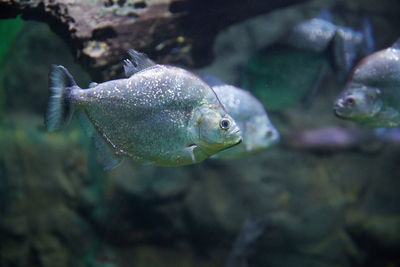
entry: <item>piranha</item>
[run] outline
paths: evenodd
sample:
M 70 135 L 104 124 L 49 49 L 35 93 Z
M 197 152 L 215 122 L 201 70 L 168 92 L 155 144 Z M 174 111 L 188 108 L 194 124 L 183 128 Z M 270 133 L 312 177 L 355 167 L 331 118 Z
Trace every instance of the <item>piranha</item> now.
M 83 89 L 78 86 L 67 69 L 60 65 L 53 65 L 50 75 L 50 85 L 51 95 L 46 116 L 46 128 L 51 131 L 63 128 L 73 113 L 78 115 L 87 131 L 94 141 L 96 147 L 99 151 L 100 160 L 105 170 L 111 169 L 117 166 L 121 159 L 127 157 L 135 161 L 163 166 L 176 166 L 197 163 L 222 150 L 241 143 L 242 137 L 238 125 L 226 111 L 213 90 L 199 77 L 183 69 L 171 66 L 154 64 L 146 55 L 133 50 L 128 50 L 131 59 L 125 59 L 124 67 L 127 78 L 112 80 L 102 83 L 92 83 L 88 89 Z
M 374 127 L 392 127 L 400 125 L 400 38 L 394 45 L 388 48 L 374 53 L 361 60 L 358 65 L 354 68 L 349 80 L 346 84 L 344 89 L 337 98 L 334 104 L 334 112 L 338 117 Z
M 212 87 L 213 91 L 214 90 L 229 114 L 230 114 L 239 126 L 242 132 L 243 142 L 238 145 L 220 152 L 212 156 L 213 158 L 226 159 L 240 158 L 269 147 L 278 142 L 280 137 L 278 132 L 269 119 L 267 114 L 261 102 L 249 92 L 231 85 L 226 84 L 218 78 L 211 75 L 205 75 L 201 77 Z
M 361 29 L 357 31 L 351 28 L 337 25 L 333 23 L 332 15 L 330 11 L 325 9 L 320 12 L 318 16 L 309 20 L 304 21 L 296 25 L 290 32 L 286 40 L 286 43 L 297 48 L 311 50 L 319 53 L 326 52 L 331 60 L 331 64 L 338 72 L 338 76 L 345 77 L 354 65 L 356 60 L 368 55 L 374 51 L 374 42 L 371 24 L 368 18 L 364 18 Z

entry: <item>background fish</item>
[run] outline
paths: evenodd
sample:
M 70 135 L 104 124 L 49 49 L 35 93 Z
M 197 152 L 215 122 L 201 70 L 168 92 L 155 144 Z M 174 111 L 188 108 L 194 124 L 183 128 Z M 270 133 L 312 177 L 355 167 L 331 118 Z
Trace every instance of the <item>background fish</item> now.
M 236 146 L 225 150 L 218 153 L 213 156 L 215 158 L 235 158 L 242 157 L 260 150 L 268 148 L 279 140 L 279 134 L 276 128 L 272 125 L 264 108 L 260 101 L 247 91 L 241 89 L 231 85 L 224 84 L 222 81 L 215 77 L 210 75 L 207 75 L 202 77 L 213 89 L 229 114 L 231 115 L 239 126 L 242 132 L 243 142 Z
M 135 161 L 151 163 L 156 165 L 175 166 L 200 162 L 211 155 L 241 142 L 241 136 L 239 128 L 234 121 L 226 112 L 213 91 L 209 86 L 195 75 L 183 69 L 174 67 L 155 64 L 143 54 L 131 50 L 129 53 L 133 61 L 125 60 L 125 71 L 129 78 L 114 80 L 92 85 L 88 90 L 79 88 L 70 74 L 63 66 L 53 66 L 50 76 L 51 88 L 52 93 L 46 118 L 46 125 L 49 130 L 55 130 L 61 128 L 72 114 L 76 110 L 89 134 L 93 137 L 102 157 L 101 161 L 107 169 L 114 168 L 123 157 L 129 157 Z
M 363 59 L 354 69 L 350 79 L 342 93 L 338 97 L 334 105 L 334 111 L 337 116 L 341 118 L 355 121 L 359 123 L 375 127 L 392 127 L 400 125 L 400 93 L 399 89 L 400 83 L 400 42 L 398 41 L 391 47 L 377 52 Z
M 317 17 L 302 22 L 298 24 L 292 29 L 288 35 L 286 42 L 288 44 L 294 46 L 298 48 L 311 50 L 317 52 L 323 52 L 328 46 L 332 40 L 338 28 L 332 21 L 332 15 L 330 11 L 326 10 L 322 10 Z
M 290 32 L 286 40 L 286 43 L 297 48 L 309 50 L 320 53 L 325 51 L 331 59 L 331 64 L 338 73 L 339 77 L 342 79 L 347 75 L 357 60 L 370 54 L 374 51 L 374 41 L 371 24 L 369 18 L 364 18 L 360 30 L 357 31 L 349 27 L 340 26 L 333 23 L 332 14 L 329 10 L 322 10 L 317 17 L 297 24 Z

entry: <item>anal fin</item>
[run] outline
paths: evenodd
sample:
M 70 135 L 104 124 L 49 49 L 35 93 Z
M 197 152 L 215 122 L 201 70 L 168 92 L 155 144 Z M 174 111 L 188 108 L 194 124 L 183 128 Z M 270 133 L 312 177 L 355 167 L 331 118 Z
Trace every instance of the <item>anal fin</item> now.
M 118 166 L 122 162 L 123 158 L 122 156 L 116 154 L 115 149 L 113 148 L 111 143 L 107 142 L 105 138 L 97 131 L 95 127 L 90 121 L 87 116 L 85 112 L 79 109 L 76 113 L 83 127 L 87 133 L 92 139 L 95 147 L 97 151 L 97 157 L 98 161 L 105 171 L 110 170 Z

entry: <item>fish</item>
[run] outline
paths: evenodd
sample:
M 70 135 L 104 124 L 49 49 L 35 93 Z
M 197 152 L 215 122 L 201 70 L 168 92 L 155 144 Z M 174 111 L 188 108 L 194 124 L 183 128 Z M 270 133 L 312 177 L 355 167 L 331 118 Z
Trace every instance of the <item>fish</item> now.
M 334 37 L 338 27 L 332 22 L 332 15 L 330 11 L 324 9 L 319 13 L 317 17 L 301 22 L 293 27 L 293 28 L 288 35 L 285 41 L 288 44 L 301 49 L 306 49 L 311 50 L 315 52 L 322 52 L 327 49 L 329 45 Z
M 373 127 L 394 127 L 400 125 L 400 38 L 392 46 L 374 53 L 362 59 L 353 70 L 351 75 L 343 90 L 335 100 L 333 109 L 336 116 L 343 119 L 350 120 L 365 125 Z
M 350 72 L 357 60 L 362 58 L 372 53 L 375 47 L 371 23 L 368 17 L 365 17 L 362 22 L 361 29 L 358 31 L 348 27 L 337 25 L 333 23 L 332 15 L 329 10 L 323 9 L 317 17 L 304 21 L 294 26 L 283 42 L 296 48 L 310 50 L 319 53 L 326 53 L 331 60 L 331 64 L 341 79 L 345 77 Z
M 376 143 L 374 132 L 357 128 L 353 129 L 333 125 L 331 126 L 315 129 L 310 129 L 295 131 L 286 138 L 286 145 L 288 148 L 305 150 L 317 152 L 332 152 L 344 150 L 349 150 L 358 148 L 368 145 L 366 144 Z
M 280 138 L 279 132 L 270 121 L 262 103 L 249 92 L 235 86 L 226 84 L 218 78 L 212 75 L 203 75 L 202 77 L 212 88 L 215 92 L 227 111 L 237 123 L 242 132 L 243 142 L 238 145 L 214 154 L 211 158 L 222 159 L 231 159 L 244 157 L 261 150 L 266 149 L 277 143 Z
M 156 64 L 144 54 L 132 49 L 128 51 L 130 58 L 124 61 L 124 69 L 127 77 L 100 83 L 92 83 L 89 88 L 83 89 L 78 86 L 66 68 L 60 65 L 53 65 L 50 74 L 50 89 L 51 93 L 45 123 L 49 132 L 64 128 L 73 114 L 77 114 L 87 132 L 93 139 L 100 156 L 99 160 L 105 170 L 114 169 L 125 157 L 137 162 L 161 166 L 179 166 L 197 163 L 222 150 L 238 144 L 243 140 L 240 129 L 234 120 L 226 111 L 211 87 L 196 75 L 184 69 L 172 66 Z
M 338 26 L 333 39 L 331 47 L 332 47 L 333 67 L 337 70 L 339 75 L 341 75 L 342 81 L 354 66 L 357 61 L 362 58 L 374 52 L 375 46 L 372 30 L 371 21 L 367 17 L 363 19 L 362 25 L 360 31 L 357 31 L 353 29 L 348 27 Z
M 251 219 L 249 218 L 244 221 L 242 228 L 235 241 L 227 261 L 226 267 L 249 266 L 250 257 L 255 248 L 260 242 L 260 240 L 263 234 L 272 227 L 274 222 L 265 217 L 261 217 L 259 218 Z

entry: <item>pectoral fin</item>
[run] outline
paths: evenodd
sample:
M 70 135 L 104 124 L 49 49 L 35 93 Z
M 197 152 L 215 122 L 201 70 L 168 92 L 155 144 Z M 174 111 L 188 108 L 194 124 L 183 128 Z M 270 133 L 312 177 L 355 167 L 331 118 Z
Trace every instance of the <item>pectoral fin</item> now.
M 195 150 L 198 146 L 194 144 L 192 145 L 191 145 L 187 147 L 184 149 L 185 153 L 186 153 L 191 157 L 192 161 L 192 162 L 196 162 L 196 159 L 194 153 L 194 148 Z

